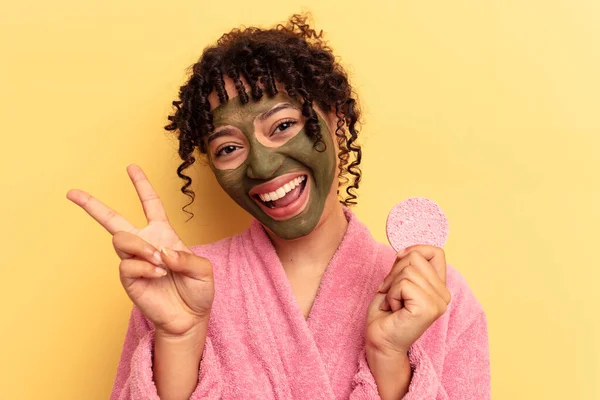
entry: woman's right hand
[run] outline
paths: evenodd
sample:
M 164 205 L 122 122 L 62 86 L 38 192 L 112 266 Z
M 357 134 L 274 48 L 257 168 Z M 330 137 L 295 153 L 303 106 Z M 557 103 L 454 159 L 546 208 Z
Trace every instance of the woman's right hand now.
M 113 245 L 120 260 L 120 276 L 122 284 L 131 300 L 154 325 L 161 334 L 175 337 L 184 336 L 208 322 L 214 296 L 213 272 L 210 260 L 194 255 L 184 244 L 171 226 L 159 197 L 139 166 L 131 164 L 126 169 L 141 201 L 149 225 L 140 229 L 134 226 L 123 217 L 87 193 L 76 189 L 70 190 L 67 194 L 67 198 L 82 208 L 95 220 L 113 235 Z

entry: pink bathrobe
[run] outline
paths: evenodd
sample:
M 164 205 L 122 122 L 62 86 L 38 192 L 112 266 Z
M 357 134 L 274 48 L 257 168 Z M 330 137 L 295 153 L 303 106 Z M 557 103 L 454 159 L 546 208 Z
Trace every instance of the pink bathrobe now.
M 304 318 L 274 248 L 260 223 L 254 219 L 249 229 L 238 235 L 212 244 L 192 247 L 193 253 L 210 259 L 214 267 L 215 295 L 204 352 L 199 371 L 199 382 L 190 399 L 379 399 L 377 388 L 364 354 L 364 336 L 367 308 L 378 287 L 393 265 L 395 253 L 391 247 L 376 242 L 365 227 L 350 210 L 345 210 L 349 225 L 342 242 L 328 265 L 308 318 Z M 486 319 L 483 309 L 458 271 L 448 264 L 447 285 L 453 297 L 447 311 L 414 343 L 409 352 L 413 375 L 405 400 L 420 399 L 486 400 L 490 397 L 490 373 Z M 112 394 L 110 400 L 141 400 L 158 399 L 152 373 L 153 326 L 134 305 Z

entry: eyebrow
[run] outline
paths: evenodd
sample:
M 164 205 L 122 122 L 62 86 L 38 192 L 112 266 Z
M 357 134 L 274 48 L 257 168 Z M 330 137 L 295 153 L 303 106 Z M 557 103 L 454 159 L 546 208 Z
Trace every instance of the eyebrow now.
M 259 122 L 263 122 L 273 115 L 274 114 L 284 109 L 291 108 L 298 110 L 300 110 L 298 108 L 290 103 L 283 103 L 274 107 L 268 111 L 264 113 L 258 115 L 256 118 Z
M 226 136 L 232 134 L 234 130 L 233 129 L 229 127 L 226 127 L 222 129 L 221 130 L 214 133 L 208 137 L 207 142 L 208 143 L 220 137 Z

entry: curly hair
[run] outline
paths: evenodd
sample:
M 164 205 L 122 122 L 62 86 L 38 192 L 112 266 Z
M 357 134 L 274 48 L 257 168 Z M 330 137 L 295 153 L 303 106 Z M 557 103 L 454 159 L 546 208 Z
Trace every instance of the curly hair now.
M 325 148 L 313 103 L 326 111 L 334 109 L 338 119 L 335 133 L 339 148 L 339 188 L 346 185 L 346 197 L 340 200 L 346 207 L 356 204 L 356 194 L 361 178 L 360 164 L 362 155 L 361 147 L 357 142 L 360 110 L 346 73 L 336 60 L 331 49 L 323 39 L 323 31 L 316 32 L 306 21 L 308 16 L 304 14 L 292 15 L 285 25 L 279 24 L 270 30 L 253 27 L 234 29 L 220 38 L 215 45 L 206 48 L 198 61 L 191 68 L 191 74 L 186 84 L 180 87 L 179 100 L 173 101 L 174 113 L 168 117 L 170 122 L 165 129 L 176 133 L 179 141 L 178 154 L 183 161 L 177 169 L 177 175 L 185 181 L 180 191 L 191 199 L 182 209 L 192 218 L 194 214 L 184 209 L 193 203 L 196 194 L 189 188 L 193 180 L 183 172 L 197 161 L 193 153 L 196 148 L 202 155 L 207 153 L 206 138 L 214 129 L 208 96 L 215 90 L 220 103 L 227 103 L 228 97 L 224 83 L 224 76 L 231 78 L 242 103 L 246 104 L 251 99 L 260 100 L 265 92 L 270 97 L 278 93 L 276 82 L 282 85 L 290 96 L 301 99 L 306 133 L 315 140 L 315 149 L 322 152 Z M 249 84 L 251 91 L 247 93 L 242 77 Z

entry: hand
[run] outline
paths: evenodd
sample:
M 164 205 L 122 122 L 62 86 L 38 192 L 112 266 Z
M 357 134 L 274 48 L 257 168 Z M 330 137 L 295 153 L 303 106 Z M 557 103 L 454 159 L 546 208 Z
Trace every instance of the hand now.
M 436 320 L 444 313 L 451 299 L 450 293 L 446 286 L 446 261 L 443 249 L 431 246 L 419 245 L 410 247 L 399 253 L 392 269 L 383 282 L 370 305 L 367 318 L 366 341 L 368 349 L 387 355 L 397 354 L 405 356 L 411 346 L 426 330 Z
M 194 255 L 184 244 L 171 226 L 159 197 L 141 169 L 135 165 L 128 165 L 127 171 L 141 201 L 148 225 L 139 230 L 123 217 L 87 193 L 76 189 L 70 190 L 67 194 L 67 198 L 84 209 L 88 214 L 113 235 L 113 246 L 121 261 L 119 266 L 121 283 L 132 301 L 155 326 L 158 332 L 168 336 L 184 336 L 202 324 L 207 323 L 214 296 L 212 265 L 207 259 Z

